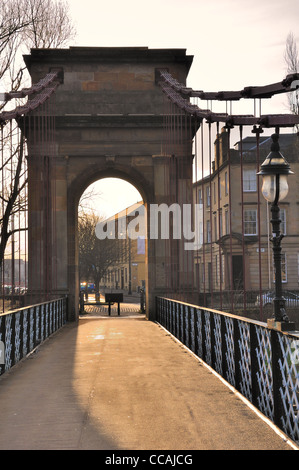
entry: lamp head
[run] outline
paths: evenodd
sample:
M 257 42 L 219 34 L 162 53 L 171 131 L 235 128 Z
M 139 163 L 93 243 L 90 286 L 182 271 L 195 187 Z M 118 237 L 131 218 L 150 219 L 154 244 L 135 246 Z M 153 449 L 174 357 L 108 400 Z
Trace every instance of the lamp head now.
M 288 184 L 287 179 L 288 175 L 293 174 L 289 164 L 280 152 L 279 141 L 278 143 L 279 135 L 277 134 L 272 134 L 272 140 L 271 151 L 261 166 L 261 170 L 257 174 L 263 177 L 262 193 L 266 200 L 277 203 L 285 198 L 288 193 Z

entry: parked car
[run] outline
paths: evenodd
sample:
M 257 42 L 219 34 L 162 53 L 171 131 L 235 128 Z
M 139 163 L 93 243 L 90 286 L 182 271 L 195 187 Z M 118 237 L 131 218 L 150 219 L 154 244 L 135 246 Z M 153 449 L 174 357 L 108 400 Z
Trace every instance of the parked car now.
M 283 291 L 282 295 L 285 300 L 287 308 L 288 307 L 294 307 L 299 306 L 299 295 L 295 293 L 287 291 Z M 261 302 L 263 307 L 269 306 L 273 304 L 273 300 L 275 296 L 275 292 L 267 292 L 261 295 Z M 260 307 L 260 295 L 258 295 L 257 298 L 255 305 Z

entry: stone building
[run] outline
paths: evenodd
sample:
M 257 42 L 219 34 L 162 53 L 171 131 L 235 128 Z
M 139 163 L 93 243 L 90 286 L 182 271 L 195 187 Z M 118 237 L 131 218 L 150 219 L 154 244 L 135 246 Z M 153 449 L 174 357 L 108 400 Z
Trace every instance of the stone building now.
M 271 136 L 260 136 L 259 153 L 255 136 L 250 136 L 235 144 L 233 148 L 229 149 L 227 131 L 223 128 L 215 143 L 215 157 L 210 174 L 194 184 L 194 201 L 201 206 L 201 215 L 199 225 L 201 245 L 195 256 L 195 281 L 201 302 L 213 303 L 210 298 L 214 297 L 214 307 L 219 307 L 220 292 L 227 298 L 230 293 L 238 294 L 247 293 L 247 302 L 251 303 L 258 297 L 256 292 L 274 290 L 274 280 L 272 248 L 269 238 L 271 234 L 270 209 L 261 192 L 261 177 L 256 176 L 260 166 L 270 151 L 271 143 Z M 289 163 L 294 174 L 289 177 L 289 194 L 280 204 L 280 212 L 282 223 L 282 230 L 285 236 L 282 241 L 282 271 L 283 289 L 297 292 L 299 283 L 299 195 L 298 191 L 299 177 L 299 137 L 295 134 L 281 134 L 279 139 L 281 152 Z
M 130 293 L 138 292 L 141 287 L 145 287 L 146 272 L 145 255 L 145 235 L 133 237 L 126 236 L 123 240 L 116 237 L 115 244 L 120 244 L 119 257 L 110 266 L 107 271 L 105 276 L 102 280 L 100 287 L 105 289 L 112 290 L 119 289 L 127 291 Z M 142 208 L 144 207 L 142 201 L 132 205 L 120 212 L 104 222 L 115 221 L 115 232 L 121 236 L 128 233 L 130 222 L 137 218 L 143 217 L 143 224 L 145 224 L 144 214 Z

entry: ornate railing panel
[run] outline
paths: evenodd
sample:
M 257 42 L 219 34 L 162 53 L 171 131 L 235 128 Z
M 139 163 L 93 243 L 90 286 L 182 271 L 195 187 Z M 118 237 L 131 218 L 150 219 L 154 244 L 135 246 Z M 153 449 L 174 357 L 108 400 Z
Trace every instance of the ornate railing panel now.
M 47 302 L 0 314 L 0 340 L 1 350 L 3 353 L 3 357 L 0 356 L 0 375 L 12 367 L 32 351 L 49 336 L 63 326 L 66 322 L 66 298 L 61 298 Z
M 157 297 L 157 321 L 205 362 L 217 371 L 223 378 L 243 395 L 258 409 L 271 420 L 287 435 L 294 441 L 299 443 L 299 332 L 287 333 L 268 328 L 266 323 L 259 322 L 229 314 L 169 299 Z

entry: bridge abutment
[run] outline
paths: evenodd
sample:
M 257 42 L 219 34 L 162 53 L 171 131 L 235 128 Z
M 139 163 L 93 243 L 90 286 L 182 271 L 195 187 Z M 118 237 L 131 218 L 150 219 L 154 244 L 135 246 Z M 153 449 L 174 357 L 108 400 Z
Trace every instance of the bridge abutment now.
M 68 295 L 69 321 L 78 319 L 79 293 L 79 282 L 77 216 L 79 199 L 86 188 L 96 180 L 107 177 L 122 178 L 135 186 L 142 196 L 147 210 L 153 204 L 171 203 L 188 204 L 192 202 L 192 140 L 189 135 L 184 137 L 184 156 L 165 155 L 162 144 L 165 139 L 165 97 L 156 82 L 158 69 L 165 68 L 181 83 L 185 83 L 193 59 L 182 49 L 114 48 L 78 48 L 33 51 L 24 58 L 34 83 L 51 70 L 59 70 L 62 81 L 55 94 L 55 100 L 49 108 L 55 122 L 55 137 L 49 162 L 50 171 L 47 182 L 48 194 L 45 190 L 45 169 L 40 160 L 34 158 L 34 147 L 39 145 L 32 133 L 28 133 L 29 149 L 28 162 L 29 172 L 29 291 L 34 292 L 45 290 L 53 297 L 58 293 Z M 146 282 L 146 302 L 148 319 L 155 319 L 155 295 L 175 292 L 179 288 L 191 289 L 193 265 L 191 252 L 187 265 L 182 240 L 167 241 L 148 237 L 146 245 L 146 259 L 148 275 Z M 148 234 L 150 231 L 150 219 L 148 219 Z M 47 196 L 46 204 L 42 194 Z

